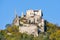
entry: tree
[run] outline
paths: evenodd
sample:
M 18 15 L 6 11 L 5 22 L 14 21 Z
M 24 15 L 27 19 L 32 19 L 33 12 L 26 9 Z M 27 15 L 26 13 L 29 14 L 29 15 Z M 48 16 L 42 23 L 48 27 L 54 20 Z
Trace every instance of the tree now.
M 60 30 L 57 30 L 57 31 L 53 33 L 50 35 L 50 39 L 53 40 L 53 39 L 56 40 L 60 40 Z
M 5 28 L 6 27 L 11 27 L 11 24 L 6 24 Z
M 2 32 L 2 29 L 0 32 L 0 40 L 6 40 Z

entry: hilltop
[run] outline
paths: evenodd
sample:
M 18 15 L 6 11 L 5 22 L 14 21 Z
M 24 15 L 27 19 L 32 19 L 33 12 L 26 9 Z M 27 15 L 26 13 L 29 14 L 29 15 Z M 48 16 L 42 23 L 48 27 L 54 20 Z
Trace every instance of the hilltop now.
M 0 30 L 0 40 L 60 40 L 60 27 L 58 25 L 48 22 L 48 21 L 43 19 L 43 14 L 41 10 L 29 10 L 26 12 L 26 15 L 25 15 L 22 13 L 22 16 L 18 16 L 16 15 L 16 17 L 14 19 L 12 23 L 12 24 L 6 24 L 6 29 L 3 30 Z M 31 27 L 30 29 L 24 29 L 25 26 L 27 28 Z M 35 34 L 35 32 L 37 32 L 38 36 L 36 34 L 34 38 L 34 34 Z M 23 28 L 24 29 L 22 34 L 21 28 Z M 37 29 L 37 31 L 33 31 L 33 30 L 36 30 Z M 27 31 L 24 31 L 24 30 L 27 30 Z M 32 31 L 29 30 L 32 30 Z M 34 28 L 36 28 L 34 29 Z M 33 29 L 32 29 L 33 28 Z M 32 31 L 33 31 L 33 32 Z M 33 33 L 34 33 L 34 34 Z

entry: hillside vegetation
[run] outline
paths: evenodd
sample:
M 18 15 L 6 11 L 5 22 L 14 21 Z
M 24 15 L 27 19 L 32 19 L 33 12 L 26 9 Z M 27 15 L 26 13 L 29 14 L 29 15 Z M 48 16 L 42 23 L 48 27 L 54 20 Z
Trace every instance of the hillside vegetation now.
M 18 28 L 20 28 L 14 25 L 12 26 L 9 24 L 6 25 L 6 29 L 2 30 L 0 30 L 0 40 L 60 40 L 60 27 L 56 25 L 49 22 L 45 21 L 46 31 L 43 33 L 39 33 L 39 36 L 37 37 L 33 37 L 33 35 L 28 35 L 25 33 L 21 34 L 23 33 L 20 33 Z

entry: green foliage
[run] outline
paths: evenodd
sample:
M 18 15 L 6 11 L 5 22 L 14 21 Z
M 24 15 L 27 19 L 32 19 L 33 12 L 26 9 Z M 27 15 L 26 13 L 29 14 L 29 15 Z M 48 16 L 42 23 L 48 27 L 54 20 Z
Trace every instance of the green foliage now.
M 10 24 L 6 24 L 5 28 L 6 27 L 10 27 L 12 25 Z
M 56 40 L 60 40 L 60 30 L 57 30 L 57 31 L 53 33 L 50 35 L 50 39 L 53 40 L 53 39 Z
M 18 27 L 14 25 L 9 27 L 8 28 L 7 26 L 6 31 L 11 33 L 16 32 L 20 31 L 19 30 L 19 27 Z
M 2 34 L 2 29 L 0 32 L 0 40 L 6 40 L 3 34 L 4 32 Z
M 47 32 L 49 36 L 49 39 L 52 40 L 60 40 L 60 27 L 58 27 L 58 26 L 48 22 L 46 24 L 47 28 Z

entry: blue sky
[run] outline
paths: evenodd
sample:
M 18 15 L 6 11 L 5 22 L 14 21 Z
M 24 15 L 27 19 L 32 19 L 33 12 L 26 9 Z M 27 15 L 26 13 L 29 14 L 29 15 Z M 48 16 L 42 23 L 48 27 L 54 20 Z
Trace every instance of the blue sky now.
M 0 0 L 0 29 L 5 29 L 5 25 L 7 24 L 11 24 L 15 16 L 14 11 L 15 13 L 15 9 L 16 11 L 18 16 L 20 16 L 23 11 L 25 15 L 26 11 L 26 10 L 30 9 L 37 10 L 41 9 L 43 12 L 43 18 L 52 23 L 60 25 L 60 0 Z

